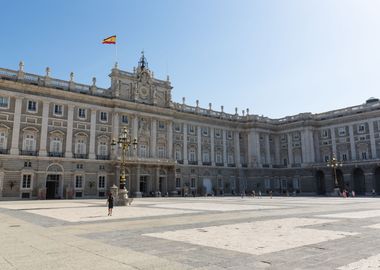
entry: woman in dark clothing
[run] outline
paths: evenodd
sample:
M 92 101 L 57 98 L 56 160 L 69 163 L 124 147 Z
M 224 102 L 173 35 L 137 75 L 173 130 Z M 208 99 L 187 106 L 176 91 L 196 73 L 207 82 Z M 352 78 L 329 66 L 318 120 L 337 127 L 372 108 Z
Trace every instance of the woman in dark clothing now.
M 109 192 L 108 200 L 107 198 L 108 212 L 108 216 L 112 216 L 113 205 L 114 203 L 114 199 L 111 192 L 110 194 Z

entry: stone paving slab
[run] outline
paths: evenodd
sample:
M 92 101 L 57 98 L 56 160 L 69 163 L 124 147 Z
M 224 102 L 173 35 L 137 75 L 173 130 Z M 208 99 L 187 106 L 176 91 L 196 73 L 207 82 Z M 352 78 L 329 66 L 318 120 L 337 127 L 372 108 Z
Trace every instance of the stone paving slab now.
M 115 207 L 113 217 L 108 217 L 104 200 L 5 201 L 0 203 L 0 270 L 69 269 L 192 269 L 204 270 L 239 269 L 292 269 L 337 269 L 341 270 L 366 269 L 379 269 L 380 243 L 380 200 L 376 198 L 364 198 L 272 197 L 255 198 L 251 197 L 203 197 L 201 198 L 150 198 L 136 199 L 131 207 Z

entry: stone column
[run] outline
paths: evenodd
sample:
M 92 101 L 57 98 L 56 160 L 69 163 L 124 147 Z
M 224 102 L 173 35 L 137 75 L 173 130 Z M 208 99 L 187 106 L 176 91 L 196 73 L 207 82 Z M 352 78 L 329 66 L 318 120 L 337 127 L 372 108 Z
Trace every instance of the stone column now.
M 10 153 L 12 155 L 19 155 L 19 145 L 20 125 L 21 117 L 22 99 L 20 98 L 16 98 L 15 105 L 14 119 L 13 126 L 12 137 L 12 141 Z
M 302 159 L 303 163 L 314 163 L 315 161 L 314 143 L 313 136 L 313 132 L 309 129 L 311 128 L 305 128 L 301 133 L 301 140 L 302 146 L 301 144 L 302 150 Z
M 187 125 L 185 122 L 183 125 L 183 155 L 184 165 L 187 165 L 188 163 L 187 145 Z
M 120 133 L 119 126 L 119 114 L 118 112 L 114 112 L 113 116 L 112 125 L 113 123 L 112 132 L 112 140 L 113 138 L 116 142 L 118 140 L 119 134 Z M 113 150 L 114 151 L 111 151 L 112 158 L 115 158 L 117 155 L 117 151 L 118 147 L 116 145 Z
M 331 136 L 332 146 L 332 150 L 333 154 L 334 154 L 338 157 L 337 149 L 336 147 L 336 143 L 335 128 L 330 128 Z
M 214 141 L 215 137 L 214 132 L 215 130 L 212 126 L 210 129 L 210 139 L 211 147 L 211 151 L 210 155 L 211 155 L 210 159 L 212 167 L 213 166 L 215 166 L 215 158 Z
M 41 130 L 40 143 L 39 156 L 47 156 L 47 135 L 48 127 L 49 107 L 49 102 L 44 101 L 43 103 L 42 120 Z
M 199 125 L 197 128 L 197 151 L 198 149 L 197 153 L 198 165 L 202 165 L 202 148 L 201 141 L 202 137 L 201 137 L 202 135 L 201 128 Z
M 294 162 L 293 157 L 293 151 L 292 140 L 292 136 L 289 132 L 287 135 L 288 143 L 288 167 L 291 167 Z
M 142 195 L 140 191 L 140 165 L 138 164 L 136 168 L 136 188 L 135 193 L 136 197 L 141 197 Z
M 234 143 L 235 141 L 235 161 L 236 167 L 241 167 L 240 160 L 240 146 L 239 131 L 236 131 L 235 134 Z
M 223 162 L 225 167 L 227 167 L 227 150 L 226 141 L 227 137 L 226 139 L 227 134 L 226 130 L 223 129 Z
M 274 138 L 275 152 L 275 162 L 277 165 L 281 164 L 280 157 L 280 138 L 277 134 Z
M 368 122 L 369 128 L 370 140 L 372 159 L 376 159 L 377 158 L 376 147 L 374 133 L 374 122 L 373 120 Z
M 95 149 L 96 131 L 96 118 L 97 112 L 95 109 L 91 109 L 91 117 L 90 132 L 90 136 L 89 155 L 89 159 L 94 159 L 96 158 Z
M 260 145 L 259 134 L 257 131 L 253 130 L 251 130 L 248 135 L 248 164 L 251 164 L 248 166 L 257 167 L 261 167 L 261 160 Z
M 137 138 L 138 141 L 138 116 L 136 115 L 133 116 L 132 134 L 132 139 Z M 137 151 L 133 151 L 133 156 L 136 157 L 139 155 L 137 153 L 139 152 L 137 148 Z M 138 180 L 139 182 L 139 179 Z
M 155 191 L 159 191 L 159 174 L 160 168 L 158 165 L 156 168 L 156 172 L 155 177 L 156 175 L 155 183 L 156 181 L 155 186 Z
M 74 109 L 74 105 L 68 105 L 68 116 L 67 121 L 66 140 L 66 145 L 65 156 L 66 158 L 70 158 L 73 156 L 72 151 L 72 145 L 73 133 Z
M 350 139 L 351 155 L 351 160 L 356 160 L 356 148 L 355 143 L 353 130 L 353 126 L 351 125 L 349 125 L 349 133 Z
M 157 134 L 157 121 L 156 119 L 152 119 L 151 128 L 150 147 L 150 156 L 153 158 L 157 158 L 156 148 Z
M 168 146 L 167 150 L 168 150 L 167 158 L 169 159 L 173 159 L 173 124 L 171 120 L 170 120 L 168 124 Z
M 266 159 L 266 163 L 271 166 L 270 150 L 269 134 L 265 134 L 265 149 Z
M 247 165 L 248 167 L 252 167 L 253 165 L 254 152 L 253 141 L 253 135 L 251 131 L 250 131 L 247 136 L 247 149 L 248 147 L 247 154 Z

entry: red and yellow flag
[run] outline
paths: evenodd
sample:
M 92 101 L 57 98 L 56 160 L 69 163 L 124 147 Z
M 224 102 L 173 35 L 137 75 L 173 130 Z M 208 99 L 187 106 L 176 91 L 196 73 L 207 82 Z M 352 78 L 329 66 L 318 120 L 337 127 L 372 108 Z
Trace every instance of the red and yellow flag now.
M 102 44 L 116 44 L 116 35 L 114 35 L 109 37 L 108 37 L 104 39 L 103 38 Z

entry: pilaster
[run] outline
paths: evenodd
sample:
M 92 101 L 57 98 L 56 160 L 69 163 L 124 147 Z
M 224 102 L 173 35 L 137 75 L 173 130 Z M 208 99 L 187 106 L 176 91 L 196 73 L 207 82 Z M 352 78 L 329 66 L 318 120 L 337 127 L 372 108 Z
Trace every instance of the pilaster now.
M 349 125 L 349 132 L 350 140 L 351 156 L 351 160 L 356 160 L 356 148 L 355 143 L 353 130 L 353 126 L 351 125 Z
M 377 158 L 376 147 L 374 133 L 374 122 L 373 120 L 368 122 L 369 128 L 370 139 L 371 151 L 371 155 L 372 159 L 376 159 Z
M 67 158 L 71 158 L 72 156 L 72 143 L 73 133 L 74 109 L 74 105 L 68 105 L 68 116 L 67 121 L 66 140 L 66 144 L 65 157 Z
M 170 120 L 168 123 L 168 153 L 167 155 L 168 159 L 173 159 L 173 122 Z
M 239 133 L 237 130 L 234 135 L 235 135 L 234 141 L 235 145 L 235 161 L 236 167 L 241 167 L 240 156 L 240 140 Z
M 202 151 L 201 138 L 202 140 L 201 127 L 199 126 L 197 126 L 197 151 L 198 149 L 197 153 L 198 165 L 202 165 Z
M 44 101 L 43 104 L 42 119 L 41 134 L 40 139 L 40 143 L 39 156 L 47 156 L 47 137 L 48 125 L 49 107 L 49 102 Z
M 94 159 L 96 158 L 95 149 L 96 130 L 96 116 L 97 112 L 95 109 L 91 109 L 91 118 L 90 133 L 90 137 L 89 154 L 89 159 Z
M 150 151 L 150 155 L 152 158 L 156 158 L 157 156 L 156 151 L 157 131 L 157 121 L 156 119 L 152 119 L 151 125 L 151 129 L 150 146 L 151 144 Z
M 187 125 L 185 122 L 183 125 L 183 155 L 184 165 L 188 165 L 188 161 L 187 144 Z
M 19 153 L 19 143 L 20 127 L 21 115 L 22 99 L 20 98 L 16 98 L 15 105 L 14 119 L 13 126 L 12 137 L 12 141 L 10 153 L 13 155 L 18 155 Z
M 212 126 L 210 129 L 210 135 L 211 151 L 211 157 L 210 159 L 212 166 L 215 166 L 215 147 L 214 149 L 215 130 Z
M 288 167 L 291 167 L 294 162 L 293 153 L 292 139 L 292 135 L 289 133 L 287 134 L 288 148 L 288 157 L 289 161 L 288 163 Z

